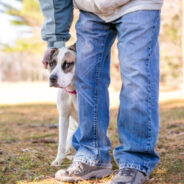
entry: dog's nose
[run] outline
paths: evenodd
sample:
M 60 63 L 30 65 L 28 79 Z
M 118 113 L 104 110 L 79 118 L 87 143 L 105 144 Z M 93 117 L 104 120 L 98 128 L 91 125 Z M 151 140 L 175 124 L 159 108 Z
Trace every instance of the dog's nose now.
M 49 79 L 52 83 L 56 83 L 57 81 L 57 77 L 58 79 L 57 75 L 51 75 Z

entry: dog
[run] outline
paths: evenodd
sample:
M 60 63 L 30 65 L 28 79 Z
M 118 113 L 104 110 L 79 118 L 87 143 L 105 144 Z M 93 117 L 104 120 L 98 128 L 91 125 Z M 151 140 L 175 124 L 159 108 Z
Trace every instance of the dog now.
M 46 58 L 48 66 L 50 72 L 49 81 L 49 86 L 58 88 L 57 103 L 57 107 L 59 114 L 59 139 L 58 150 L 57 155 L 55 159 L 50 166 L 60 166 L 62 163 L 64 158 L 66 157 L 70 159 L 74 153 L 74 149 L 72 146 L 72 137 L 78 126 L 77 102 L 77 99 L 74 81 L 75 77 L 74 75 L 75 71 L 76 49 L 75 45 L 68 47 L 64 47 L 60 49 L 52 49 L 50 55 Z

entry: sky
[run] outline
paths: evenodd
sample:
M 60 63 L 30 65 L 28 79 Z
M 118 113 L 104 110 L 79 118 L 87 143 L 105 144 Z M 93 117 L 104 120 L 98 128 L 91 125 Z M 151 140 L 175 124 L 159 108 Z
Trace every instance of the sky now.
M 0 2 L 0 5 L 0 40 L 0 44 L 4 44 L 12 46 L 14 45 L 16 40 L 21 37 L 26 37 L 31 36 L 31 28 L 27 26 L 16 26 L 11 24 L 11 20 L 14 20 L 15 18 L 11 16 L 7 15 L 4 13 L 3 12 L 4 8 Z M 22 7 L 21 2 L 20 2 L 13 0 L 1 0 L 2 3 L 7 3 L 11 5 L 13 4 L 13 7 L 19 9 Z

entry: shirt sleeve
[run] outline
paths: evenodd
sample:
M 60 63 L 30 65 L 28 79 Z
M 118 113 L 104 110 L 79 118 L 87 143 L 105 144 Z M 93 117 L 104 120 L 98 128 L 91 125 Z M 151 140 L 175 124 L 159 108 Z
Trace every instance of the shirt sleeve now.
M 48 47 L 51 48 L 60 48 L 64 46 L 65 46 L 65 42 L 70 38 L 69 30 L 73 19 L 73 4 L 72 0 L 39 0 L 39 2 L 40 8 L 44 17 L 44 23 L 43 23 L 41 31 L 42 39 L 47 42 Z

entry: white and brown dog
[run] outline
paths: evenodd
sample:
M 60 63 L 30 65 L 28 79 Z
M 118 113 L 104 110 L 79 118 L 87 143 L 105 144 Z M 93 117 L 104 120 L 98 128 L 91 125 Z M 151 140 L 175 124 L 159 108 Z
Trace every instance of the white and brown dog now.
M 72 146 L 72 137 L 74 133 L 78 126 L 77 102 L 77 100 L 74 82 L 75 64 L 76 56 L 76 52 L 75 45 L 73 45 L 69 47 L 64 47 L 60 49 L 52 49 L 50 54 L 49 55 L 46 59 L 47 60 L 48 68 L 50 72 L 49 83 L 50 87 L 57 87 L 58 89 L 57 103 L 57 107 L 59 114 L 59 139 L 58 150 L 56 158 L 52 163 L 51 165 L 53 166 L 57 166 L 61 165 L 62 162 L 65 157 L 74 153 L 74 150 Z

